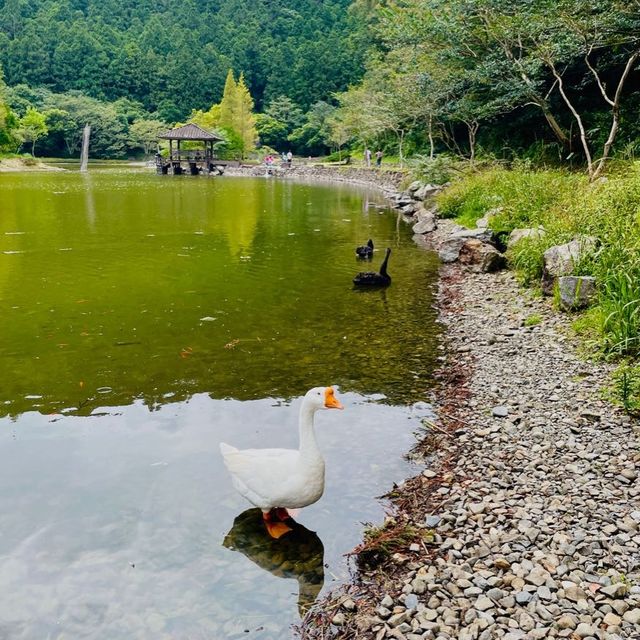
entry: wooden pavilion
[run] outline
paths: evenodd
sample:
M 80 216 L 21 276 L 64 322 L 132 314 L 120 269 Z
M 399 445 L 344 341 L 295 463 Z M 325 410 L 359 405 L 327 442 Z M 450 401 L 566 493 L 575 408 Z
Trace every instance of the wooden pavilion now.
M 156 166 L 158 174 L 182 175 L 188 172 L 192 175 L 217 173 L 222 174 L 227 163 L 216 159 L 214 153 L 214 145 L 223 139 L 192 123 L 188 124 L 175 128 L 159 136 L 160 139 L 169 141 L 169 155 L 166 159 L 158 153 L 156 157 Z M 202 143 L 201 148 L 180 149 L 183 141 Z

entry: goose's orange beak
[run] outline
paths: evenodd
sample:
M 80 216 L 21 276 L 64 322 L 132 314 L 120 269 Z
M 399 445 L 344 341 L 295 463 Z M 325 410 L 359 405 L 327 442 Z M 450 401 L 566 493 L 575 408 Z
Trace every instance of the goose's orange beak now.
M 325 391 L 325 407 L 328 408 L 343 409 L 343 405 L 337 400 L 334 395 L 334 391 L 332 387 L 327 387 Z

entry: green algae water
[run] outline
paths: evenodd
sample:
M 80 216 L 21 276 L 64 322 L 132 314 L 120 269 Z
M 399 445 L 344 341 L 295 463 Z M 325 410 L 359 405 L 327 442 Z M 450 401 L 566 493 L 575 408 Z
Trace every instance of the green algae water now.
M 360 541 L 363 521 L 379 521 L 384 511 L 375 497 L 412 472 L 403 455 L 413 443 L 437 356 L 437 331 L 432 299 L 438 260 L 412 242 L 410 227 L 386 210 L 378 193 L 347 186 L 296 183 L 274 179 L 174 177 L 111 169 L 89 172 L 0 174 L 0 505 L 0 637 L 81 638 L 288 637 L 290 626 L 318 595 L 349 576 L 344 556 Z M 282 546 L 264 537 L 259 517 L 233 490 L 217 450 L 220 440 L 242 447 L 297 447 L 297 412 L 301 396 L 312 386 L 335 384 L 346 411 L 320 413 L 315 426 L 327 464 L 326 495 L 299 515 L 297 528 Z M 393 249 L 388 269 L 394 282 L 387 290 L 356 291 L 350 281 L 360 269 L 378 269 L 386 247 Z M 377 247 L 371 264 L 356 261 L 354 249 L 372 237 Z

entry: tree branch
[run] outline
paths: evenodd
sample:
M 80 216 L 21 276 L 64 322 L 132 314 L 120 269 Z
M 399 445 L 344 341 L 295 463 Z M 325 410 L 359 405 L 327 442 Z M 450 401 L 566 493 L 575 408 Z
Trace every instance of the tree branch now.
M 573 115 L 578 125 L 580 132 L 580 136 L 583 148 L 587 161 L 589 178 L 593 180 L 594 175 L 593 162 L 590 149 L 588 143 L 586 133 L 582 119 L 580 115 L 564 90 L 564 86 L 562 77 L 558 72 L 555 65 L 551 59 L 547 58 L 545 62 L 550 69 L 557 81 L 560 94 Z
M 614 101 L 610 99 L 606 92 L 606 88 L 602 82 L 600 77 L 598 73 L 591 63 L 589 57 L 592 53 L 594 46 L 592 42 L 584 58 L 586 64 L 588 68 L 594 77 L 596 81 L 602 95 L 605 101 L 612 106 L 614 106 Z

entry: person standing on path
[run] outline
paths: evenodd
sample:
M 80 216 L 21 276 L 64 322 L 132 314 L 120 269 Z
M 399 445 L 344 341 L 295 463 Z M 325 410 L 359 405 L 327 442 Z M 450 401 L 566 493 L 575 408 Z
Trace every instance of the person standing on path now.
M 287 157 L 287 165 L 289 168 L 291 167 L 293 155 L 291 151 L 289 150 L 286 157 Z
M 380 150 L 377 150 L 375 156 L 376 154 L 376 163 L 377 167 L 380 167 L 381 165 L 383 154 L 384 153 Z
M 367 167 L 371 167 L 371 151 L 369 148 L 365 148 L 364 155 L 365 163 Z

